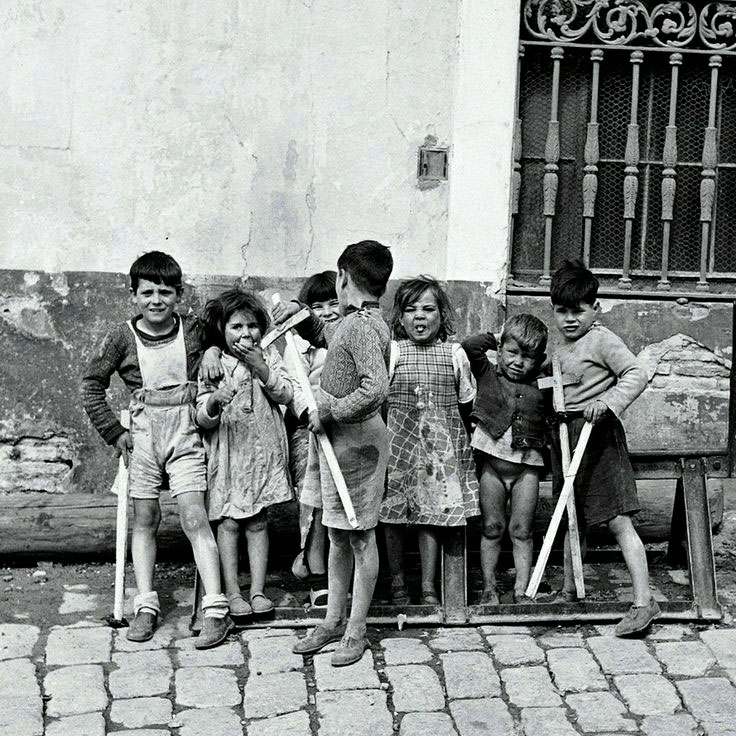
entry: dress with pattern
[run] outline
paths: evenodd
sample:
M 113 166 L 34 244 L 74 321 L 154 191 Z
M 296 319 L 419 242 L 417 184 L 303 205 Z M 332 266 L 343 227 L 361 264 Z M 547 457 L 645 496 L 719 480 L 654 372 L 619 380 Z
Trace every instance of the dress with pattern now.
M 278 351 L 273 345 L 264 351 L 264 358 L 269 368 L 269 376 L 266 384 L 255 378 L 247 366 L 228 354 L 222 354 L 223 377 L 218 384 L 229 382 L 238 388 L 233 400 L 214 417 L 207 412 L 207 401 L 216 387 L 200 380 L 197 398 L 197 424 L 203 429 L 207 456 L 209 517 L 212 522 L 224 518 L 247 519 L 270 506 L 292 500 L 293 494 L 288 471 L 288 450 L 285 426 L 279 404 L 287 404 L 293 399 L 293 387 Z
M 396 362 L 391 379 L 388 402 L 388 422 L 390 450 L 386 492 L 380 511 L 380 520 L 385 523 L 402 523 L 443 526 L 460 526 L 466 524 L 466 519 L 480 514 L 478 485 L 470 443 L 457 404 L 473 401 L 475 392 L 467 356 L 458 344 L 438 342 L 432 345 L 421 345 L 408 340 L 400 340 L 395 345 Z

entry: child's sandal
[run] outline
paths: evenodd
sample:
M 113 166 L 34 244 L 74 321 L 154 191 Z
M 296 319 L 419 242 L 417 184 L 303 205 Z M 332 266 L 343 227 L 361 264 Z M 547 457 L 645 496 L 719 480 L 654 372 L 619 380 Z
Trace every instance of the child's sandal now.
M 392 583 L 391 590 L 391 603 L 394 605 L 408 605 L 410 602 L 410 597 L 407 589 L 404 585 L 394 586 Z
M 253 610 L 242 594 L 243 593 L 237 593 L 228 596 L 228 602 L 231 616 L 237 618 L 241 618 L 253 615 Z
M 328 603 L 328 589 L 324 588 L 316 589 L 312 588 L 309 595 L 310 607 L 315 608 L 326 608 Z
M 250 605 L 255 616 L 264 616 L 274 612 L 274 603 L 261 592 L 258 592 L 251 595 L 250 601 Z
M 421 596 L 422 604 L 427 605 L 440 605 L 440 600 L 435 591 L 433 590 L 423 590 Z

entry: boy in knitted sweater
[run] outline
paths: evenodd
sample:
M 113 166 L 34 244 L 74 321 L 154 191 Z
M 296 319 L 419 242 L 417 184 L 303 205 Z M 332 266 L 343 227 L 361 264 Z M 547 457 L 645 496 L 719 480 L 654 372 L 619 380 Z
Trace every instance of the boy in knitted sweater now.
M 553 275 L 550 289 L 554 321 L 564 340 L 557 350 L 563 375 L 580 379 L 563 387 L 571 447 L 575 446 L 581 430 L 587 420 L 594 425 L 585 453 L 575 479 L 575 498 L 581 530 L 596 524 L 606 523 L 620 547 L 632 581 L 634 604 L 616 627 L 617 636 L 628 636 L 643 632 L 661 612 L 649 589 L 648 568 L 645 549 L 633 525 L 631 516 L 639 510 L 636 485 L 620 415 L 641 393 L 648 383 L 646 372 L 620 338 L 597 321 L 600 306 L 597 300 L 598 280 L 580 261 L 567 261 Z M 563 484 L 559 436 L 556 432 L 552 445 L 553 484 L 556 491 L 560 491 Z M 575 600 L 575 589 L 569 550 L 569 540 L 566 535 L 564 594 L 567 600 Z
M 378 555 L 375 533 L 384 487 L 389 448 L 388 433 L 380 411 L 388 395 L 389 330 L 380 313 L 378 300 L 384 293 L 394 263 L 389 249 L 374 241 L 363 241 L 347 246 L 338 260 L 337 294 L 342 320 L 329 324 L 315 317 L 300 324 L 299 333 L 314 346 L 327 348 L 319 389 L 315 394 L 318 410 L 309 417 L 310 428 L 314 433 L 324 432 L 330 437 L 359 525 L 352 529 L 323 454 L 314 451 L 315 443 L 311 444 L 304 486 L 322 489 L 323 524 L 327 527 L 330 541 L 328 565 L 328 604 L 324 622 L 294 646 L 294 653 L 313 654 L 335 640 L 341 642 L 331 658 L 333 666 L 349 665 L 360 660 L 367 646 L 366 620 L 378 573 Z M 273 320 L 279 325 L 303 306 L 294 301 L 275 307 Z M 354 559 L 355 570 L 350 618 L 346 621 L 347 598 Z
M 159 597 L 153 586 L 156 551 L 156 535 L 161 517 L 159 499 L 166 475 L 172 496 L 177 500 L 182 528 L 190 541 L 205 590 L 202 603 L 204 617 L 202 630 L 194 645 L 200 649 L 216 646 L 224 641 L 233 626 L 228 614 L 228 603 L 221 590 L 218 553 L 205 508 L 206 470 L 203 444 L 193 420 L 197 373 L 203 347 L 200 324 L 194 315 L 181 316 L 174 311 L 182 293 L 182 270 L 170 255 L 152 250 L 136 260 L 130 268 L 130 289 L 137 316 L 112 328 L 89 362 L 82 380 L 83 405 L 92 423 L 104 440 L 122 455 L 129 470 L 129 496 L 133 500 L 134 516 L 131 550 L 138 592 L 134 600 L 134 619 L 127 633 L 128 640 L 140 642 L 152 638 L 160 612 Z M 106 392 L 116 371 L 132 394 L 130 407 L 131 429 L 127 431 L 116 418 L 107 401 Z

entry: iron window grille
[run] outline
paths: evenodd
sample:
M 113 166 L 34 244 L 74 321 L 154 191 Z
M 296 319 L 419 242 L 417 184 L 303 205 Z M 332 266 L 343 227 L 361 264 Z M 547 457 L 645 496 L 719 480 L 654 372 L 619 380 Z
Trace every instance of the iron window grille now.
M 656 2 L 636 0 L 525 0 L 522 11 L 512 193 L 511 284 L 548 285 L 551 271 L 565 258 L 580 258 L 608 284 L 620 289 L 694 290 L 705 292 L 733 291 L 736 272 L 736 3 L 722 3 Z

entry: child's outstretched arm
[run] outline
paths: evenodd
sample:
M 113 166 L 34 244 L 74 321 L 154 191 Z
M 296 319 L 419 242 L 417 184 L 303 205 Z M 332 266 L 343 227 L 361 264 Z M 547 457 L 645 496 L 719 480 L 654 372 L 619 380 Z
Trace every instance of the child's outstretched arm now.
M 476 387 L 467 353 L 458 343 L 453 343 L 452 348 L 453 369 L 455 378 L 455 383 L 458 400 L 458 409 L 462 420 L 467 432 L 468 436 L 472 435 L 472 423 L 471 418 L 476 392 Z
M 491 365 L 486 356 L 486 351 L 491 350 L 497 350 L 498 346 L 497 340 L 494 334 L 490 332 L 485 332 L 469 337 L 462 341 L 461 345 L 468 358 L 473 376 L 477 379 L 491 369 Z
M 198 376 L 208 382 L 213 383 L 218 381 L 223 375 L 222 360 L 221 362 L 222 351 L 218 346 L 211 346 L 204 351 L 200 364 Z
M 308 308 L 310 313 L 309 317 L 296 325 L 295 329 L 300 336 L 314 347 L 319 348 L 326 348 L 332 331 L 327 331 L 325 322 L 315 315 L 308 306 L 295 300 L 287 302 L 280 302 L 274 305 L 272 314 L 275 325 L 280 325 L 304 308 Z

